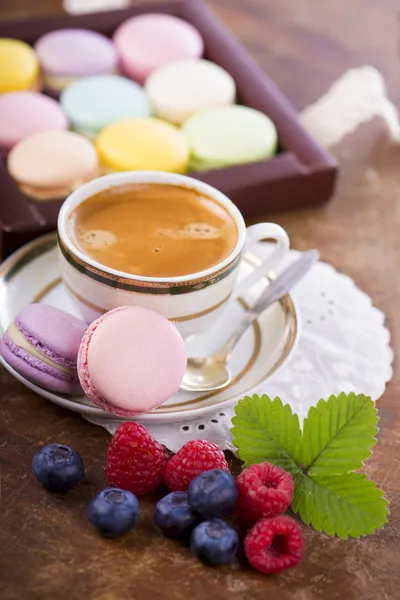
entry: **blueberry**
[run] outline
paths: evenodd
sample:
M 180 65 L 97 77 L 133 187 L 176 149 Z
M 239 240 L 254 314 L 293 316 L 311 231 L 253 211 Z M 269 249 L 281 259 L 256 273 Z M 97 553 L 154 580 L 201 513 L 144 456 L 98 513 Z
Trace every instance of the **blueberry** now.
M 84 466 L 81 456 L 74 450 L 70 447 L 58 444 L 52 444 L 42 448 L 34 457 L 32 463 L 32 470 L 37 479 L 42 486 L 49 491 L 54 492 L 66 492 L 72 489 L 82 479 L 84 472 Z
M 137 523 L 139 515 L 139 503 L 137 497 L 129 491 L 116 488 L 106 488 L 94 497 L 88 506 L 87 516 L 89 520 L 104 537 L 117 537 L 125 534 L 134 528 Z
M 178 491 L 169 494 L 160 500 L 156 505 L 153 516 L 155 525 L 168 537 L 177 538 L 182 536 L 193 528 L 199 522 L 198 518 L 191 510 L 188 505 L 186 492 Z
M 238 496 L 238 492 L 235 481 L 231 474 L 221 469 L 214 469 L 202 473 L 197 476 L 191 481 L 188 491 L 188 502 L 191 509 L 206 518 L 216 518 L 228 515 L 233 510 Z
M 208 564 L 213 566 L 227 563 L 231 561 L 235 556 L 238 550 L 239 544 L 239 538 L 237 532 L 224 521 L 219 519 L 209 521 L 205 521 L 196 527 L 193 532 L 191 538 L 191 550 L 199 559 Z

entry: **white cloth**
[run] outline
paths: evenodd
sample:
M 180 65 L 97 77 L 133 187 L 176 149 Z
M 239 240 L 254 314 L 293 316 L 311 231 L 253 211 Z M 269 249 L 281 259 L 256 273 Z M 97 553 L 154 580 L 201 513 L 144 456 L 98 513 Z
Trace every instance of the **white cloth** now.
M 381 74 L 374 68 L 370 66 L 351 69 L 344 73 L 319 100 L 305 109 L 300 116 L 301 123 L 308 132 L 323 146 L 328 148 L 337 144 L 347 135 L 352 133 L 362 124 L 369 121 L 375 117 L 381 118 L 386 124 L 394 140 L 400 140 L 400 126 L 398 112 L 395 106 L 387 97 L 385 83 Z

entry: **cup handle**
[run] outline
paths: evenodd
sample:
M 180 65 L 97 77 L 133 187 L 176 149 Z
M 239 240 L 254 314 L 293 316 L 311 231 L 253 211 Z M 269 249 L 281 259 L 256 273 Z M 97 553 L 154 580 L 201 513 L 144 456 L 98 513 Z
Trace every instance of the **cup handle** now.
M 248 227 L 246 231 L 246 242 L 243 251 L 244 254 L 254 244 L 264 239 L 269 239 L 276 240 L 276 246 L 270 255 L 264 260 L 262 264 L 258 267 L 243 280 L 236 285 L 234 291 L 234 297 L 239 297 L 252 288 L 262 277 L 266 277 L 270 271 L 274 268 L 281 262 L 288 251 L 290 246 L 289 238 L 285 230 L 277 224 L 271 223 L 260 223 Z

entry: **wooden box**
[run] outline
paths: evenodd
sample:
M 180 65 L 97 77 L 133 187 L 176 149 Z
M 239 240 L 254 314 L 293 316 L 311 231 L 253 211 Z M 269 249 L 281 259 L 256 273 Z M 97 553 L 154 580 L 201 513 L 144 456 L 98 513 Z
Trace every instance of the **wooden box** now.
M 333 158 L 312 139 L 300 124 L 296 111 L 268 75 L 258 66 L 238 40 L 232 35 L 208 8 L 202 0 L 176 0 L 168 3 L 135 6 L 122 10 L 74 16 L 63 15 L 0 23 L 0 37 L 16 38 L 32 44 L 45 33 L 60 28 L 85 28 L 95 30 L 110 37 L 123 21 L 132 16 L 148 12 L 160 12 L 175 15 L 190 22 L 200 31 L 205 43 L 205 57 L 226 69 L 236 81 L 239 102 L 263 112 L 273 120 L 278 131 L 280 145 L 278 154 L 269 160 L 212 171 L 189 174 L 214 186 L 226 194 L 238 206 L 245 218 L 255 219 L 273 211 L 298 208 L 325 202 L 330 198 L 333 192 L 337 167 Z M 0 251 L 3 259 L 24 243 L 50 230 L 54 230 L 61 201 L 36 202 L 25 197 L 11 179 L 6 170 L 6 156 L 0 162 Z

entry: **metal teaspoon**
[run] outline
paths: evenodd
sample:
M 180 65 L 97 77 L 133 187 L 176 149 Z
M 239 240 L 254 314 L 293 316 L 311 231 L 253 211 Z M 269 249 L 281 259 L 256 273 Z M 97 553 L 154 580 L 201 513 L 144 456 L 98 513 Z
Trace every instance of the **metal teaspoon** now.
M 247 329 L 259 315 L 289 292 L 300 279 L 308 272 L 312 265 L 318 261 L 320 253 L 316 250 L 311 250 L 304 253 L 273 280 L 252 307 L 244 316 L 241 322 L 221 348 L 211 356 L 206 358 L 188 358 L 186 371 L 181 384 L 181 389 L 194 392 L 211 391 L 224 388 L 231 382 L 232 376 L 228 366 L 228 362 L 237 343 Z

